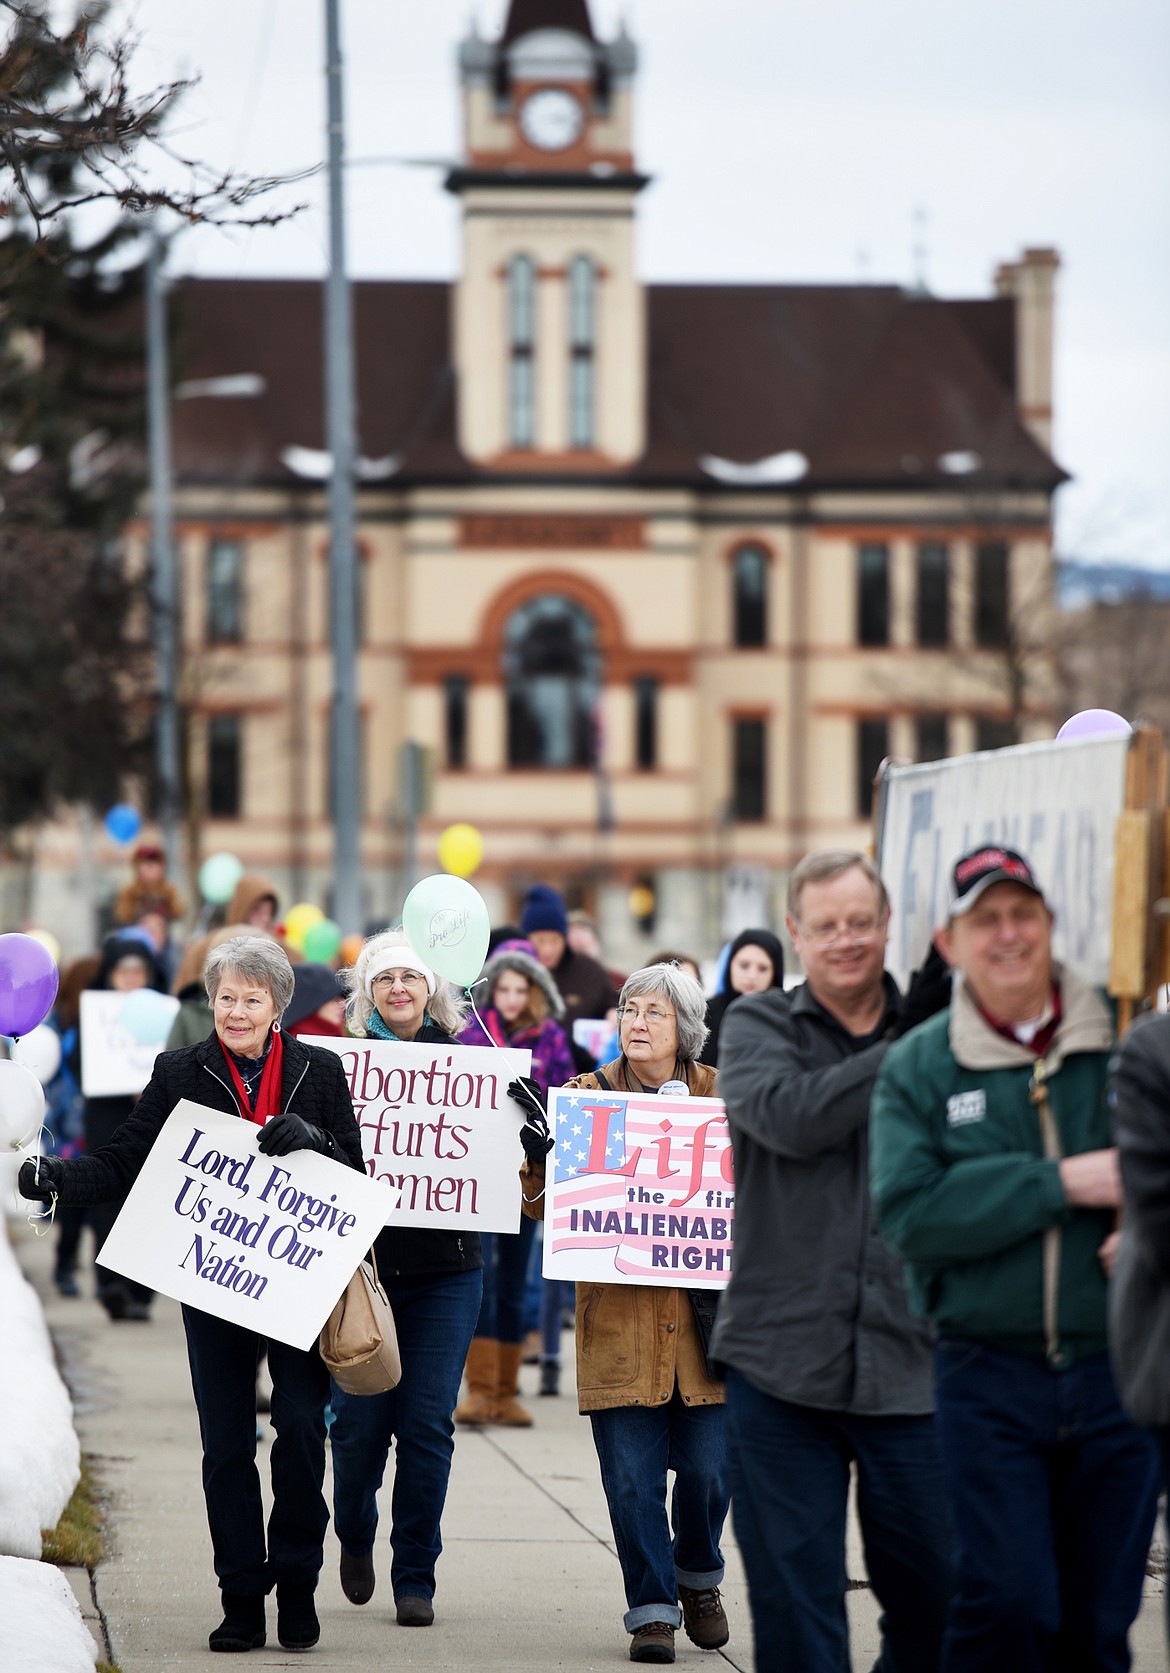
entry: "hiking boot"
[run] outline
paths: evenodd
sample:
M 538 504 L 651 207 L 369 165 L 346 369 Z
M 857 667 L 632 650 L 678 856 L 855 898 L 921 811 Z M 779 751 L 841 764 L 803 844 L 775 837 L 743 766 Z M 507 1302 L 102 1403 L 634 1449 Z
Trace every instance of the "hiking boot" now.
M 352 1555 L 342 1548 L 340 1558 L 340 1582 L 344 1595 L 354 1605 L 364 1605 L 370 1600 L 375 1589 L 375 1567 L 372 1552 L 361 1555 Z
M 287 1650 L 306 1651 L 315 1646 L 320 1638 L 320 1625 L 315 1609 L 312 1590 L 301 1584 L 277 1584 L 277 1632 L 280 1645 Z
M 629 1654 L 631 1661 L 664 1664 L 675 1662 L 674 1629 L 663 1622 L 649 1622 L 635 1630 L 632 1635 Z
M 434 1611 L 430 1599 L 417 1595 L 405 1595 L 396 1600 L 396 1621 L 400 1626 L 427 1627 L 434 1623 Z
M 702 1649 L 718 1649 L 727 1643 L 730 1635 L 728 1621 L 722 1605 L 718 1586 L 696 1590 L 679 1585 L 679 1602 L 683 1611 L 685 1631 L 692 1642 Z
M 222 1593 L 224 1620 L 209 1635 L 209 1649 L 214 1652 L 236 1653 L 264 1647 L 266 1639 L 265 1612 L 265 1600 L 263 1596 Z

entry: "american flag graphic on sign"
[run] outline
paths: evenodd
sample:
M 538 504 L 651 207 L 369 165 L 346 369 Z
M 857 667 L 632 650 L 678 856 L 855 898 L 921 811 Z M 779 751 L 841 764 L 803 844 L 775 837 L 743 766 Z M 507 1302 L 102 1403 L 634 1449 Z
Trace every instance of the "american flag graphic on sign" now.
M 729 1133 L 721 1100 L 595 1091 L 580 1088 L 549 1093 L 549 1120 L 553 1146 L 546 1169 L 544 1268 L 545 1276 L 701 1287 L 723 1287 L 730 1277 L 733 1247 L 734 1190 Z

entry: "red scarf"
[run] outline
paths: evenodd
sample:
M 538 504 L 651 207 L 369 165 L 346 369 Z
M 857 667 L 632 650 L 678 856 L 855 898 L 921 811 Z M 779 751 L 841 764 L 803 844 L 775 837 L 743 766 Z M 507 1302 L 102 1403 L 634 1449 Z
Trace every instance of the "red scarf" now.
M 222 1040 L 219 1041 L 229 1068 L 242 1113 L 258 1126 L 264 1126 L 269 1119 L 280 1113 L 283 1051 L 282 1036 L 279 1024 L 273 1024 L 271 1042 L 258 1090 L 254 1109 L 251 1105 L 245 1085 L 231 1053 Z
M 986 1023 L 1000 1036 L 1024 1047 L 1038 1058 L 1043 1057 L 1052 1043 L 1062 1019 L 1062 999 L 1059 987 L 1053 982 L 1051 988 L 1051 1001 L 1054 1015 L 1038 1030 L 1030 1042 L 1022 1041 L 1011 1025 L 996 1018 L 976 1000 L 976 1006 Z

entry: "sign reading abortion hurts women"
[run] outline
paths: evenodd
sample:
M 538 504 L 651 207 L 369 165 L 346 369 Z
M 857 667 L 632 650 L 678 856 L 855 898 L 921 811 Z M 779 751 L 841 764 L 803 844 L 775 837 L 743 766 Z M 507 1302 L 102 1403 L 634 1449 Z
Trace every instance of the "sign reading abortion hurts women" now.
M 543 1271 L 545 1278 L 722 1289 L 728 1282 L 732 1271 L 734 1206 L 731 1144 L 723 1101 L 672 1094 L 669 1088 L 657 1096 L 584 1090 L 551 1092 L 548 1115 L 554 1144 L 547 1163 Z
M 162 1127 L 101 1250 L 101 1264 L 189 1305 L 302 1349 L 309 1349 L 386 1218 L 385 1191 L 353 1168 L 306 1150 L 281 1158 L 264 1156 L 257 1147 L 260 1128 L 233 1115 L 181 1100 Z
M 371 1178 L 388 1189 L 386 1221 L 396 1226 L 437 1227 L 516 1233 L 520 1219 L 519 1168 L 523 1158 L 519 1135 L 524 1116 L 505 1092 L 511 1080 L 530 1073 L 531 1053 L 527 1050 L 318 1037 L 306 1037 L 306 1043 L 334 1050 L 342 1059 L 361 1133 L 365 1159 Z

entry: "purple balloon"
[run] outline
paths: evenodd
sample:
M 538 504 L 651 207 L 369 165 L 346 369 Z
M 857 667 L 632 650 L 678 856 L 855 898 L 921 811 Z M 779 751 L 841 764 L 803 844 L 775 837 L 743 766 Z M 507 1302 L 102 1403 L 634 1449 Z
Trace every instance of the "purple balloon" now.
M 57 994 L 59 973 L 52 956 L 42 944 L 32 937 L 18 933 L 0 934 L 0 1034 L 22 1038 L 42 1023 L 51 1010 Z
M 1132 727 L 1121 715 L 1109 710 L 1094 708 L 1076 713 L 1063 723 L 1057 734 L 1057 740 L 1110 736 L 1129 736 L 1132 732 Z

